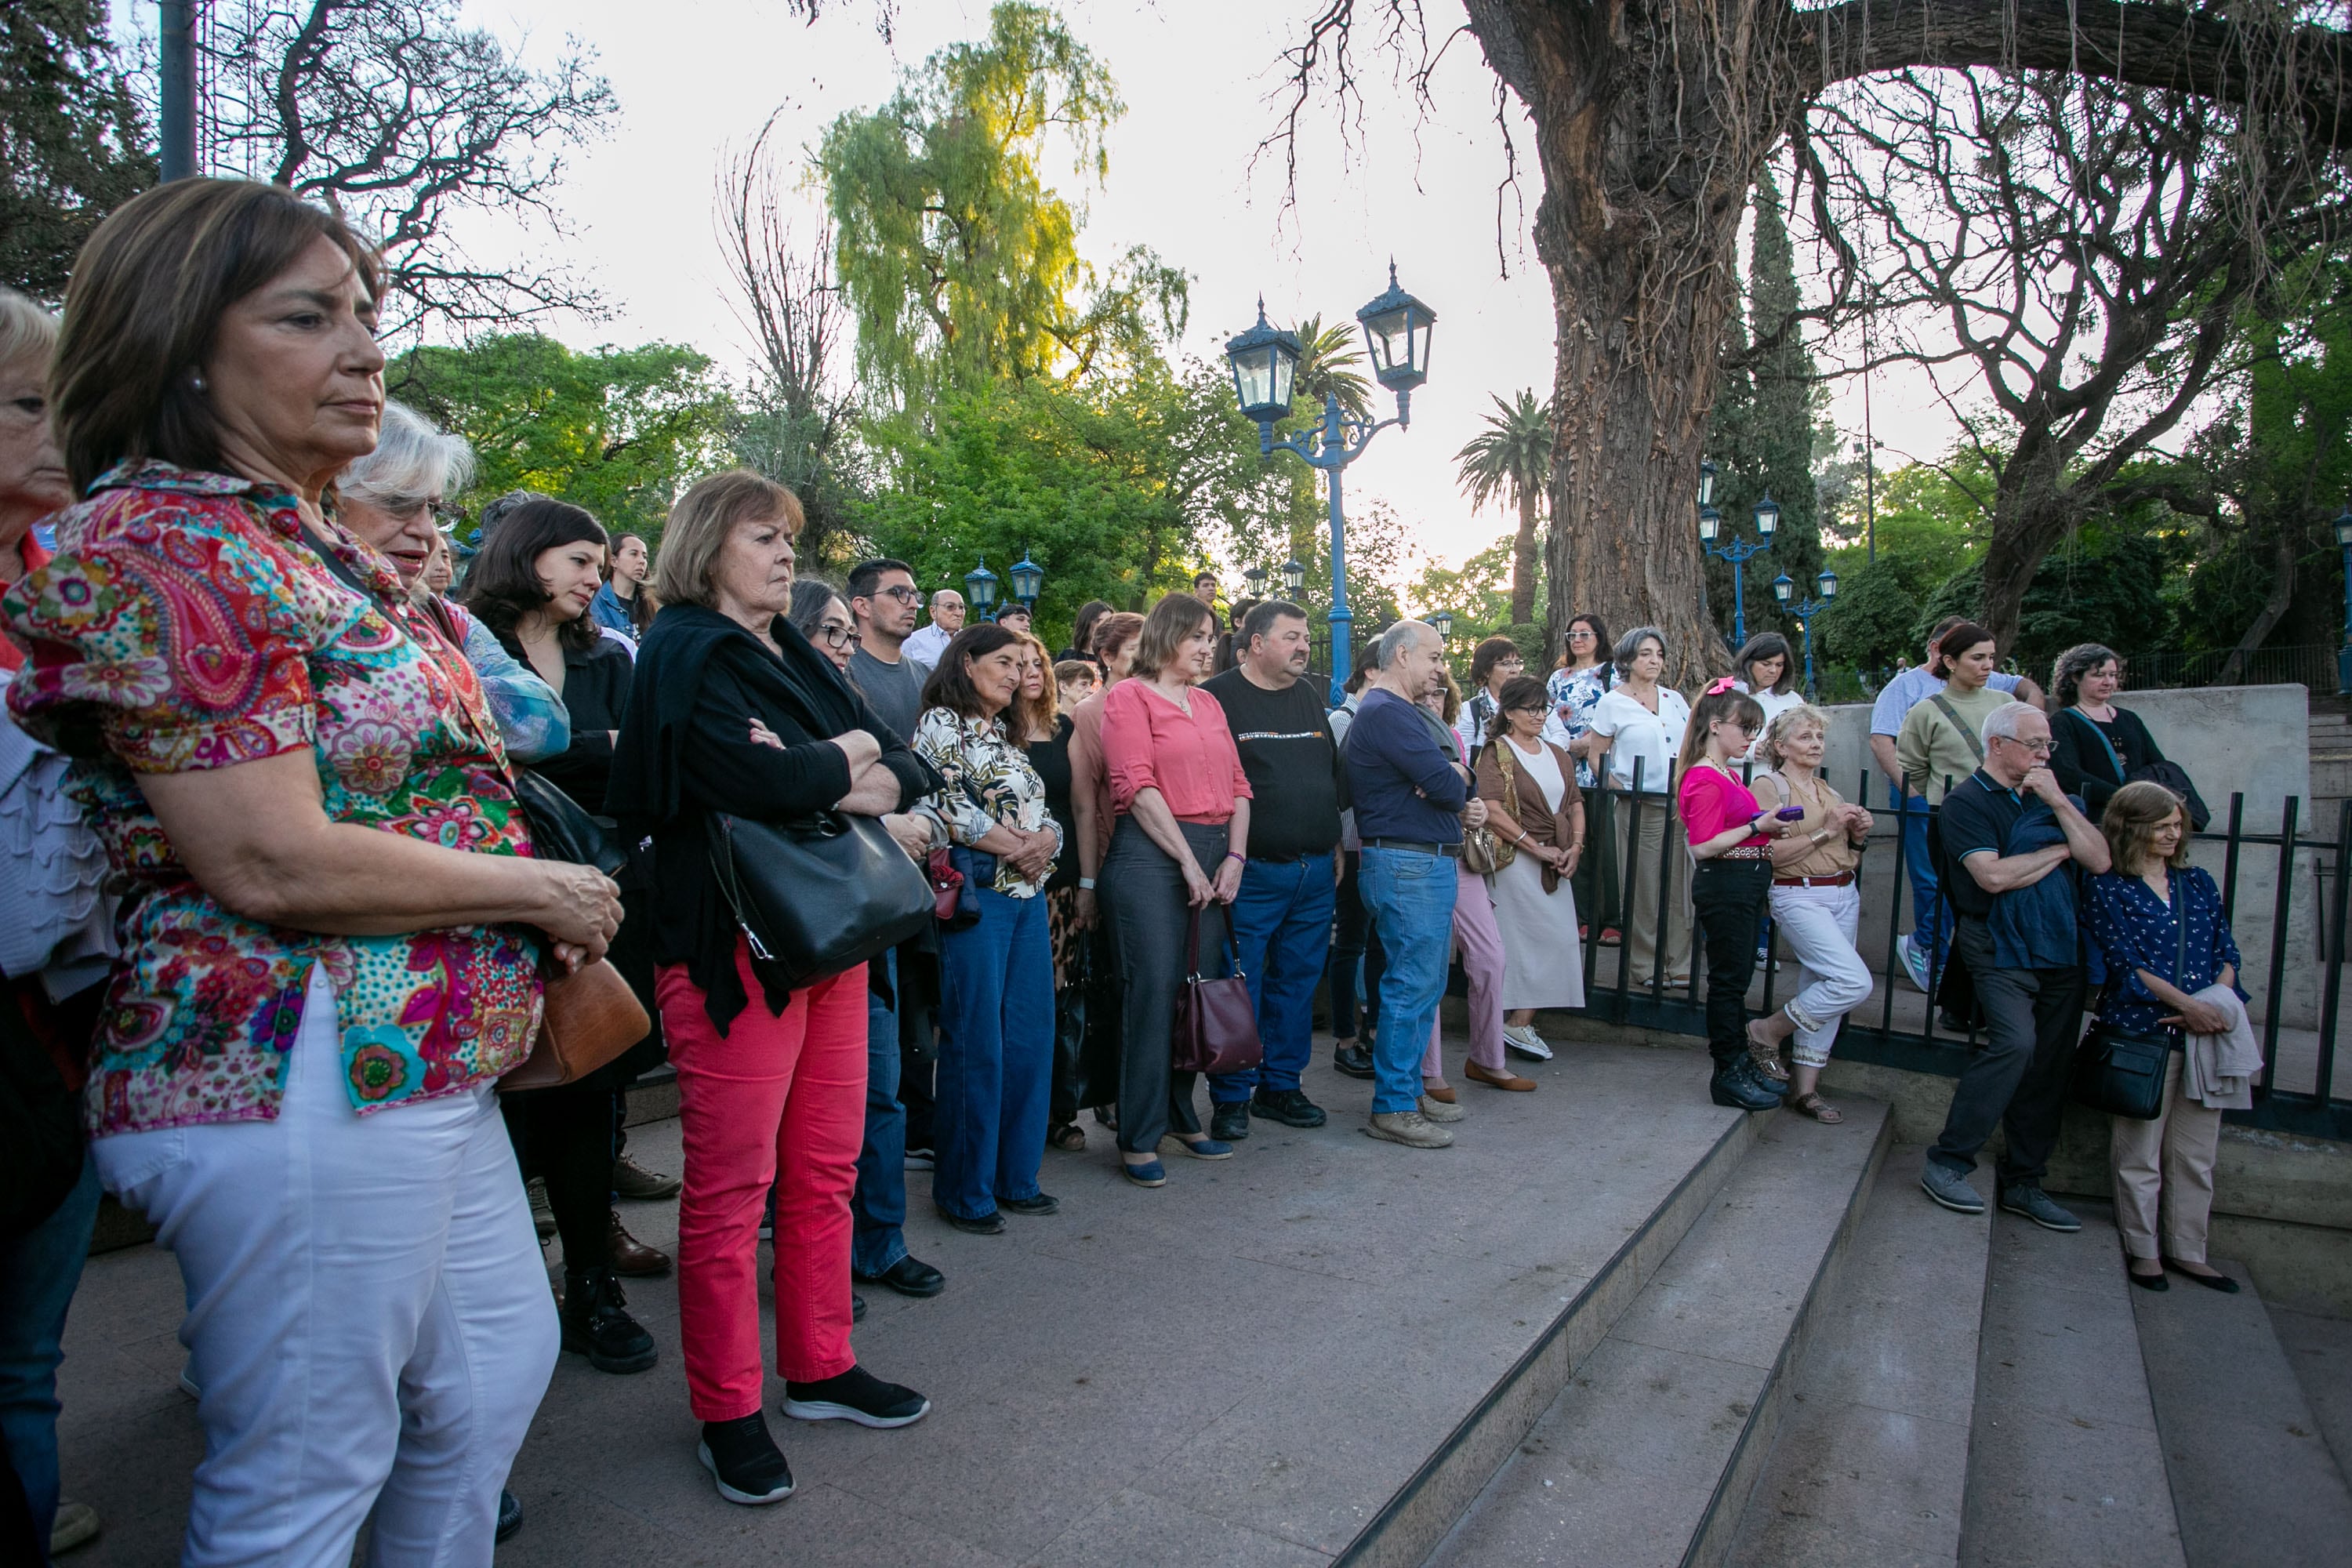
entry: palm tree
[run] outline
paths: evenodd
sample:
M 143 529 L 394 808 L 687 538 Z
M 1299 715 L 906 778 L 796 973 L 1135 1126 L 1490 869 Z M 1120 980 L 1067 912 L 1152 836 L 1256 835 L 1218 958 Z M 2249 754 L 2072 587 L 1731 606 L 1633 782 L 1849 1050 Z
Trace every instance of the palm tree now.
M 1304 350 L 1295 374 L 1295 395 L 1309 400 L 1310 417 L 1320 419 L 1320 406 L 1328 392 L 1337 394 L 1342 411 L 1357 418 L 1370 418 L 1371 384 L 1357 367 L 1365 362 L 1353 332 L 1344 323 L 1325 327 L 1319 315 L 1305 319 L 1295 330 Z
M 1548 487 L 1555 434 L 1553 412 L 1548 400 L 1539 404 L 1533 391 L 1522 388 L 1507 405 L 1499 395 L 1494 398 L 1496 413 L 1486 416 L 1487 427 L 1457 452 L 1460 482 L 1475 508 L 1503 498 L 1507 491 L 1519 512 L 1513 558 L 1511 617 L 1514 624 L 1530 623 L 1534 615 L 1536 531 L 1538 500 Z

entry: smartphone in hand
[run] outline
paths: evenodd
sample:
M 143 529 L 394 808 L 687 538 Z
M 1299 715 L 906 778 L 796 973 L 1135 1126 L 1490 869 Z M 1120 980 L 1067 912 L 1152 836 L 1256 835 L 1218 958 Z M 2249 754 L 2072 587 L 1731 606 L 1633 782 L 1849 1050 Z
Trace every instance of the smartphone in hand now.
M 1805 813 L 1803 806 L 1790 805 L 1780 809 L 1773 814 L 1779 820 L 1793 822 L 1801 819 Z

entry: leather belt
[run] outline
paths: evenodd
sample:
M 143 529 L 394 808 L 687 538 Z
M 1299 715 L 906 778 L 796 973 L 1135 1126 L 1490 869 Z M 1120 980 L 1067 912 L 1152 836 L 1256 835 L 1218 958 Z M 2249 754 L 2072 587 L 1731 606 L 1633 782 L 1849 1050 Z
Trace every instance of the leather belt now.
M 1829 876 L 1801 877 L 1790 878 L 1775 877 L 1773 885 L 1790 887 L 1841 887 L 1850 885 L 1856 880 L 1855 873 L 1849 871 Z
M 1724 852 L 1716 858 L 1726 861 L 1769 861 L 1770 853 L 1769 845 L 1742 845 Z
M 1363 847 L 1395 850 L 1458 858 L 1462 848 L 1458 843 L 1441 844 L 1428 841 L 1410 841 L 1393 838 L 1368 837 L 1363 840 Z

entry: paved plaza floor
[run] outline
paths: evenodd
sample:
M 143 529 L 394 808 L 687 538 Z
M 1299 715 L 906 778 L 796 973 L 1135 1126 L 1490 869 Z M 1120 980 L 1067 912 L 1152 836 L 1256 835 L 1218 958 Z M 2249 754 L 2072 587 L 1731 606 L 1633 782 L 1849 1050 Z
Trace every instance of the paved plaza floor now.
M 637 1376 L 609 1376 L 566 1354 L 510 1478 L 528 1522 L 498 1554 L 500 1564 L 1120 1564 L 1317 1563 L 1339 1552 L 1738 1119 L 1706 1100 L 1706 1057 L 1693 1050 L 1571 1044 L 1550 1064 L 1516 1063 L 1540 1089 L 1512 1095 L 1456 1080 L 1468 1113 L 1452 1150 L 1409 1151 L 1361 1134 L 1371 1086 L 1332 1074 L 1324 1041 L 1307 1087 L 1333 1120 L 1311 1132 L 1259 1121 L 1230 1162 L 1170 1158 L 1167 1188 L 1139 1191 L 1118 1177 L 1109 1132 L 1090 1124 L 1086 1153 L 1047 1152 L 1044 1184 L 1064 1208 L 988 1238 L 951 1232 L 933 1215 L 925 1173 L 908 1173 L 911 1249 L 949 1276 L 944 1295 L 918 1302 L 873 1286 L 855 1345 L 864 1365 L 934 1400 L 928 1420 L 895 1433 L 770 1417 L 800 1487 L 783 1505 L 749 1510 L 720 1501 L 697 1460 L 679 1357 L 675 1280 L 630 1281 L 630 1306 L 662 1347 L 659 1364 Z M 65 1489 L 100 1510 L 105 1533 L 67 1561 L 81 1568 L 173 1562 L 201 1441 L 193 1402 L 178 1388 L 180 1283 L 169 1256 L 146 1246 L 94 1258 L 73 1310 L 61 1383 Z M 651 1168 L 678 1169 L 677 1122 L 634 1129 L 631 1147 Z M 632 1232 L 664 1247 L 675 1240 L 675 1204 L 625 1205 Z

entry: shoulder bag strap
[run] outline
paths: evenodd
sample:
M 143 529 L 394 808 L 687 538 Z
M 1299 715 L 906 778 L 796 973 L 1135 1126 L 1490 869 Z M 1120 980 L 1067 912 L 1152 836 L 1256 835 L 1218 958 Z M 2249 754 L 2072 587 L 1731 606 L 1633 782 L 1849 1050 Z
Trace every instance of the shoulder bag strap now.
M 2185 960 L 2187 921 L 2185 896 L 2177 872 L 2168 868 L 2168 889 L 2177 930 L 2176 966 L 2172 981 L 2176 987 L 2187 994 L 2185 983 Z
M 2074 707 L 2062 710 L 2090 731 L 2106 755 L 2116 778 L 2120 783 L 2127 780 L 2127 773 L 2117 752 L 2103 730 L 2093 721 Z
M 1978 735 L 1942 693 L 1932 695 L 1929 700 L 1963 736 L 1979 765 L 1983 763 L 1986 754 L 1981 741 Z
M 1199 908 L 1192 908 L 1189 913 L 1187 951 L 1189 980 L 1197 984 L 1202 979 L 1199 956 L 1199 948 L 1201 919 Z

